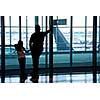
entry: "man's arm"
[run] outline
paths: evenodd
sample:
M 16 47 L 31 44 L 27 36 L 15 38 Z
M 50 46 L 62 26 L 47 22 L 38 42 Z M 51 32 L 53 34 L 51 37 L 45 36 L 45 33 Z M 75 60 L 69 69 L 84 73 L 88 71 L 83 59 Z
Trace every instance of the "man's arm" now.
M 45 32 L 49 33 L 51 30 L 50 29 Z
M 33 42 L 34 38 L 32 34 L 29 41 L 29 46 L 30 48 L 33 47 Z
M 48 33 L 50 33 L 51 30 L 50 29 L 48 30 L 45 32 L 43 33 L 45 33 L 45 37 Z
M 29 47 L 31 47 L 32 39 L 32 34 L 29 41 Z

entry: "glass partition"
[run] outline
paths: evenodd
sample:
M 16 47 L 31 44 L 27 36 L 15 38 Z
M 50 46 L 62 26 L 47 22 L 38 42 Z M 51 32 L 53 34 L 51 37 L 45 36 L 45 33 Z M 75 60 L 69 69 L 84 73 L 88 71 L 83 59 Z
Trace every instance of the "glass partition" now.
M 79 67 L 84 66 L 84 67 L 88 66 L 92 66 L 92 59 L 93 53 L 92 55 L 93 47 L 93 16 L 73 16 L 72 27 L 72 67 Z M 53 16 L 53 60 L 54 68 L 63 68 L 71 67 L 70 60 L 70 56 L 71 50 L 70 52 L 71 42 L 70 44 L 71 36 L 71 25 L 70 27 L 71 21 L 70 16 Z M 17 56 L 15 52 L 14 54 L 15 49 L 13 45 L 17 43 L 19 39 L 19 16 L 5 16 L 5 45 L 6 63 L 6 68 L 10 69 L 17 68 L 15 67 L 19 68 L 18 65 Z M 35 29 L 35 16 L 21 16 L 21 39 L 23 40 L 24 46 L 27 49 L 29 49 L 29 40 L 32 33 L 34 33 Z M 49 62 L 45 63 L 47 58 L 49 61 L 49 57 L 47 56 L 46 55 L 46 48 L 49 56 L 49 45 L 50 47 L 49 39 L 49 35 L 48 33 L 47 38 L 45 36 L 44 42 L 44 46 L 43 44 L 44 49 L 42 54 L 40 58 L 40 68 L 45 68 L 46 64 L 49 64 Z M 100 50 L 100 18 L 98 15 L 97 20 L 97 66 L 99 66 L 100 64 L 100 56 L 99 58 Z M 49 16 L 47 16 L 47 20 L 46 19 L 46 16 L 38 16 L 38 24 L 40 25 L 41 29 L 41 31 L 46 31 L 46 21 L 47 21 L 47 25 L 47 29 L 49 29 Z M 28 65 L 27 68 L 30 68 L 31 64 L 32 65 L 30 52 L 26 55 L 27 59 L 26 64 Z M 1 54 L 1 38 L 0 39 L 0 56 Z M 0 24 L 0 34 L 1 32 L 1 22 Z M 14 58 L 14 59 L 12 58 L 13 56 Z M 47 49 L 46 47 L 47 45 Z M 1 36 L 1 33 L 0 35 Z

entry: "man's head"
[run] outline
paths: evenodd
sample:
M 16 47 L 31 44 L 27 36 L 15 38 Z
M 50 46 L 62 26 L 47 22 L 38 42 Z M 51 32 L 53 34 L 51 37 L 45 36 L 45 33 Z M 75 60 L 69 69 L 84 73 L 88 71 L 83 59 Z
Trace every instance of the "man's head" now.
M 40 26 L 39 25 L 35 25 L 35 30 L 36 32 L 40 32 Z

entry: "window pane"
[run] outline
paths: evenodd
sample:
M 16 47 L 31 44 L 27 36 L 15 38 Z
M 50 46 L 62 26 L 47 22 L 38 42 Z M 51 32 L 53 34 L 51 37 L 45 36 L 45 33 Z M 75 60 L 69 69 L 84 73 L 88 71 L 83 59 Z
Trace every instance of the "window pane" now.
M 32 34 L 33 32 L 34 34 L 35 30 L 34 28 L 28 28 L 28 49 L 29 47 L 29 41 Z
M 92 51 L 92 47 L 93 37 L 93 28 L 87 28 L 87 34 L 86 39 L 87 37 L 86 48 L 87 46 L 86 50 L 88 51 Z
M 10 45 L 10 35 L 9 28 L 5 28 L 5 45 Z
M 87 26 L 92 27 L 93 27 L 93 16 L 87 16 Z
M 0 28 L 0 46 L 1 44 L 1 26 Z
M 24 26 L 25 28 L 26 24 L 26 16 L 21 16 L 21 26 Z
M 11 26 L 19 26 L 19 16 L 11 16 Z
M 9 16 L 5 16 L 5 26 L 9 26 Z
M 84 33 L 85 29 L 86 28 L 73 28 L 73 38 L 72 43 L 73 41 L 72 47 L 73 47 L 75 51 L 85 51 L 85 31 Z
M 38 16 L 38 19 L 40 27 L 42 27 L 42 16 Z
M 15 28 L 11 28 L 11 44 L 13 45 L 17 43 L 18 43 L 19 37 L 19 28 L 17 27 Z
M 73 16 L 73 26 L 85 26 L 85 16 Z
M 22 28 L 21 30 L 22 36 L 21 34 L 22 37 L 23 45 L 26 49 L 26 28 Z
M 34 27 L 35 25 L 35 17 L 33 16 L 27 16 L 28 26 Z

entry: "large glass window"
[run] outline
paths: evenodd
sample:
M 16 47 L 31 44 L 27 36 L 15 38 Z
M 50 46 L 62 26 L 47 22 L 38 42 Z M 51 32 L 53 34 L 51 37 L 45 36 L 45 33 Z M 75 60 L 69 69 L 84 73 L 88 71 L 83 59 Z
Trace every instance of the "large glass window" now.
M 92 41 L 93 25 L 93 17 L 91 16 L 87 16 L 87 20 L 86 24 L 87 26 L 85 26 L 85 20 L 85 16 L 73 16 L 73 33 L 72 46 L 75 52 L 76 51 L 91 51 L 92 49 Z M 70 46 L 70 16 L 53 16 L 54 21 L 57 21 L 57 24 L 54 24 L 54 31 L 53 29 L 54 33 L 53 43 L 54 47 L 54 51 L 64 50 L 64 48 L 63 50 L 64 46 L 66 47 L 67 46 L 63 43 L 68 41 L 67 48 L 69 43 Z M 10 21 L 9 16 L 5 16 L 5 36 L 6 34 L 5 38 L 7 41 L 6 40 L 6 45 L 10 45 L 10 40 L 12 45 L 18 41 L 19 39 L 19 16 L 11 16 L 11 22 Z M 35 21 L 35 16 L 21 16 L 21 27 L 22 27 L 21 31 L 22 37 L 21 37 L 24 42 L 24 43 L 25 48 L 27 43 L 28 45 L 29 39 L 31 35 L 34 31 Z M 39 25 L 41 26 L 41 31 L 45 31 L 46 29 L 46 16 L 38 16 Z M 97 46 L 99 42 L 99 34 L 97 34 Z M 57 49 L 59 48 L 58 45 L 62 45 L 63 46 L 63 48 Z M 49 16 L 47 21 L 48 23 L 48 28 L 49 26 Z M 65 23 L 67 24 L 61 25 L 64 23 L 64 19 L 66 21 Z M 58 36 L 60 35 L 57 33 L 62 33 L 62 36 Z M 99 27 L 97 33 L 99 33 Z M 86 27 L 86 34 L 85 31 L 85 27 Z M 11 38 L 10 35 L 10 30 L 11 32 Z M 11 27 L 10 28 L 10 23 L 11 23 Z M 62 37 L 62 41 L 60 40 Z M 49 41 L 48 44 L 49 46 Z M 44 46 L 45 48 L 45 45 Z
M 93 41 L 93 16 L 73 16 L 72 25 L 72 62 L 72 66 L 91 66 L 92 64 L 92 59 Z M 70 45 L 71 35 L 71 16 L 53 16 L 53 59 L 54 67 L 69 67 L 70 65 L 70 59 L 71 53 L 70 49 L 71 43 Z M 5 16 L 5 43 L 7 47 L 10 47 L 17 43 L 19 39 L 19 16 Z M 29 40 L 31 36 L 31 34 L 35 32 L 35 25 L 36 21 L 35 20 L 35 16 L 21 16 L 21 39 L 23 40 L 24 46 L 25 48 L 29 49 Z M 44 49 L 43 53 L 41 56 L 40 61 L 41 67 L 43 67 L 42 65 L 43 63 L 45 68 L 45 61 L 46 55 L 45 57 L 46 51 L 46 41 L 47 43 L 47 49 L 49 53 L 49 33 L 47 36 L 47 42 L 45 37 L 44 42 L 44 46 L 43 44 Z M 41 31 L 46 31 L 46 16 L 38 16 L 38 24 L 40 25 L 41 29 Z M 99 20 L 100 20 L 98 15 L 97 20 L 97 51 L 100 50 L 100 37 Z M 100 65 L 99 60 L 100 57 L 99 56 L 100 52 L 98 52 L 97 55 L 97 61 L 98 65 Z M 47 16 L 47 29 L 49 29 L 49 16 Z M 31 61 L 28 61 L 32 58 L 30 57 L 28 60 L 26 64 L 31 64 Z M 0 34 L 1 32 L 1 22 L 0 24 Z M 1 44 L 1 38 L 0 39 L 0 46 Z M 13 63 L 9 61 L 11 65 Z M 18 65 L 18 61 L 17 63 L 16 67 Z M 18 60 L 16 59 L 15 59 L 16 61 Z M 11 56 L 10 53 L 9 55 Z M 30 52 L 29 55 L 30 56 Z M 1 36 L 1 33 L 0 35 Z M 15 55 L 16 57 L 16 54 Z
M 5 25 L 6 27 L 10 25 L 10 23 L 9 16 L 5 16 Z
M 19 16 L 11 16 L 11 26 L 19 26 Z
M 11 27 L 11 44 L 13 45 L 17 43 L 18 43 L 19 37 L 19 29 L 16 25 L 16 27 Z
M 84 27 L 85 25 L 85 16 L 73 16 L 73 27 Z
M 6 45 L 10 45 L 10 31 L 8 26 L 6 29 L 5 27 L 5 43 Z
M 35 16 L 27 16 L 28 26 L 33 27 L 35 26 Z

